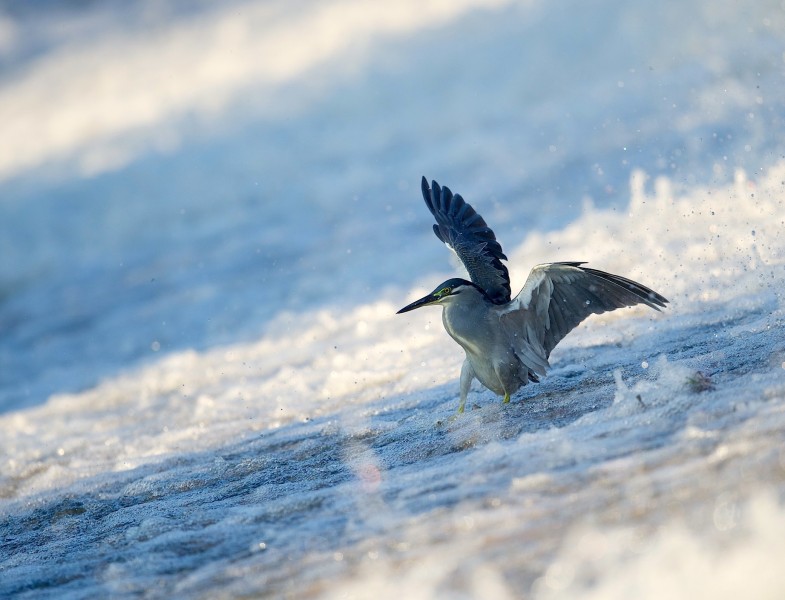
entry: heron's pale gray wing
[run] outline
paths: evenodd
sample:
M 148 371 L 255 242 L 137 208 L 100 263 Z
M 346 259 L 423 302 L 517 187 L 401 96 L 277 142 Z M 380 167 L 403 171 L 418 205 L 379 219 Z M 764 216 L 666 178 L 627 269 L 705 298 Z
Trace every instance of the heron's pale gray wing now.
M 493 302 L 499 304 L 509 302 L 511 297 L 509 273 L 500 260 L 507 260 L 495 235 L 480 215 L 458 194 L 453 194 L 448 187 L 440 187 L 435 180 L 429 189 L 427 180 L 422 177 L 422 191 L 425 202 L 435 218 L 434 232 L 438 238 L 455 252 L 466 268 L 472 282 L 479 286 Z
M 508 320 L 513 327 L 518 327 L 528 343 L 541 348 L 547 358 L 555 346 L 574 328 L 591 314 L 598 314 L 633 305 L 644 304 L 658 311 L 668 303 L 667 299 L 641 284 L 620 276 L 582 266 L 581 262 L 563 262 L 538 265 L 531 272 L 522 290 L 504 311 L 502 318 Z

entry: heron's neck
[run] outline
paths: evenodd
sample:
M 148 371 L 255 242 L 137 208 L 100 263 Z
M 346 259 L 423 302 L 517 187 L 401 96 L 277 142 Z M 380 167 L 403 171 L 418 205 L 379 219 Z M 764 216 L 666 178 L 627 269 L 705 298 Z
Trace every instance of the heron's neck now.
M 475 351 L 475 340 L 482 327 L 488 312 L 490 304 L 481 291 L 472 289 L 464 291 L 451 302 L 443 306 L 442 318 L 445 329 L 453 339 L 468 351 Z

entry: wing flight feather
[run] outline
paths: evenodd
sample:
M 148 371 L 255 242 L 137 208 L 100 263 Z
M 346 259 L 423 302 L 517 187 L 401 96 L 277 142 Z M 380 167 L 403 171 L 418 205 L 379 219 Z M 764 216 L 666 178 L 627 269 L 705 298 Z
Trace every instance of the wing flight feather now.
M 433 180 L 429 188 L 427 180 L 422 177 L 422 191 L 425 202 L 435 219 L 434 232 L 438 238 L 455 252 L 464 265 L 473 283 L 482 288 L 493 303 L 500 304 L 509 302 L 511 297 L 510 279 L 507 269 L 501 260 L 507 260 L 493 231 L 489 228 L 484 220 L 459 194 L 454 194 L 447 186 L 441 187 Z

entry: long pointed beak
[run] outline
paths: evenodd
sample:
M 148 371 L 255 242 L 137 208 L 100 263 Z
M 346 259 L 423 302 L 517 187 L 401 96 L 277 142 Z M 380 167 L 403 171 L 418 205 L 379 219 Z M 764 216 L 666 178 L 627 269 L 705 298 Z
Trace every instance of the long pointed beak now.
M 438 302 L 439 298 L 432 294 L 430 294 L 420 299 L 415 301 L 399 310 L 396 314 L 404 313 L 415 309 L 424 306 Z

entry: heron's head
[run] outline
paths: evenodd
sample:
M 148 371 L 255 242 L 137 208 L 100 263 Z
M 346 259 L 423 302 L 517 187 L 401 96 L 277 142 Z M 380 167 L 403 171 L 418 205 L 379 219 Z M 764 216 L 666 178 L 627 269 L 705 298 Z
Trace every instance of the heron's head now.
M 399 310 L 397 314 L 404 313 L 423 306 L 432 305 L 445 305 L 455 301 L 462 293 L 467 293 L 471 290 L 479 290 L 473 283 L 459 278 L 454 278 L 446 281 L 435 288 L 431 293 L 420 299 L 415 301 Z

